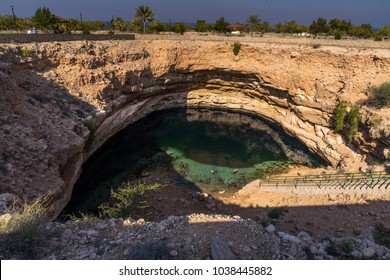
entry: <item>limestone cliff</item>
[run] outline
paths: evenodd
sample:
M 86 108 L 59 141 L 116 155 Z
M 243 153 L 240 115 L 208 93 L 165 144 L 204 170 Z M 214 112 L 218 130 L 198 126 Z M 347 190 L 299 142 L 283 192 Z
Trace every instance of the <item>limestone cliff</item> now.
M 390 80 L 390 49 L 350 49 L 326 46 L 316 49 L 308 45 L 247 43 L 243 44 L 239 54 L 235 56 L 232 50 L 232 42 L 206 42 L 186 41 L 142 40 L 138 41 L 104 42 L 72 42 L 29 44 L 20 45 L 10 44 L 0 46 L 0 120 L 1 124 L 0 169 L 0 193 L 9 192 L 30 200 L 50 191 L 55 199 L 52 216 L 59 213 L 69 200 L 73 185 L 81 170 L 82 163 L 109 138 L 128 125 L 156 110 L 180 107 L 200 107 L 226 109 L 259 116 L 276 125 L 299 140 L 331 166 L 353 171 L 366 166 L 371 160 L 384 161 L 389 157 L 390 110 L 386 108 L 379 109 L 366 105 L 369 97 L 368 88 Z M 333 112 L 339 100 L 345 100 L 354 105 L 362 106 L 361 132 L 350 145 L 344 136 L 334 132 Z

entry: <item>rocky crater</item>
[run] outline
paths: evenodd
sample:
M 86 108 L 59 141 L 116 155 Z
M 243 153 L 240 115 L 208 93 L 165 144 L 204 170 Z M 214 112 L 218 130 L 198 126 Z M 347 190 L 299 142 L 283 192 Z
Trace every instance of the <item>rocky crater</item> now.
M 334 168 L 350 171 L 365 170 L 373 162 L 383 162 L 389 158 L 390 132 L 390 113 L 388 108 L 376 108 L 366 104 L 369 98 L 368 87 L 388 81 L 390 71 L 390 50 L 363 49 L 325 46 L 315 50 L 311 45 L 294 45 L 271 43 L 244 43 L 238 56 L 233 55 L 232 42 L 212 42 L 148 40 L 139 41 L 65 42 L 22 44 L 5 44 L 0 47 L 0 117 L 1 127 L 0 142 L 0 192 L 14 194 L 22 200 L 28 201 L 48 193 L 52 195 L 54 203 L 49 217 L 57 216 L 69 200 L 75 182 L 80 174 L 82 165 L 103 143 L 122 129 L 156 110 L 185 107 L 192 108 L 215 108 L 258 116 L 270 123 L 279 127 L 306 145 L 310 151 Z M 362 116 L 360 132 L 350 144 L 346 137 L 334 131 L 334 110 L 340 99 L 361 107 Z M 381 119 L 379 124 L 375 119 Z

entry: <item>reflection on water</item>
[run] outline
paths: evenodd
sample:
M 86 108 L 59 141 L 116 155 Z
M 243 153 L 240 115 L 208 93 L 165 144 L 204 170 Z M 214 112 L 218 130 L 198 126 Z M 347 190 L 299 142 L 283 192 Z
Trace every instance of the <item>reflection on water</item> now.
M 316 159 L 310 155 L 304 146 L 278 129 L 270 126 L 256 118 L 240 114 L 219 111 L 186 109 L 179 109 L 170 111 L 156 112 L 128 127 L 111 139 L 89 159 L 83 168 L 83 172 L 77 183 L 68 208 L 79 211 L 92 208 L 106 200 L 109 194 L 110 189 L 125 180 L 137 178 L 142 171 L 147 169 L 149 174 L 155 177 L 157 182 L 161 171 L 161 167 L 173 176 L 181 177 L 183 182 L 189 182 L 205 191 L 227 188 L 241 187 L 252 180 L 260 178 L 266 174 L 279 171 L 291 163 L 310 165 L 318 165 Z

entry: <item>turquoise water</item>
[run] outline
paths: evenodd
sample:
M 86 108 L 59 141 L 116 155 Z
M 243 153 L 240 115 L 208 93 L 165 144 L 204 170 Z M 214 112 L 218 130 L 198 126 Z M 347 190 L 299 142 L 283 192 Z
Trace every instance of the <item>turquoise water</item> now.
M 89 211 L 109 198 L 110 189 L 118 185 L 125 180 L 141 178 L 145 170 L 158 182 L 160 177 L 167 174 L 175 178 L 175 182 L 205 191 L 242 187 L 249 182 L 268 174 L 279 172 L 292 163 L 314 166 L 320 165 L 318 160 L 308 152 L 306 148 L 298 141 L 290 137 L 279 129 L 271 126 L 257 118 L 240 114 L 208 110 L 179 109 L 169 111 L 157 112 L 150 115 L 125 129 L 104 144 L 86 163 L 83 167 L 83 172 L 75 186 L 74 192 L 67 208 L 79 211 Z M 162 169 L 165 174 L 161 174 Z

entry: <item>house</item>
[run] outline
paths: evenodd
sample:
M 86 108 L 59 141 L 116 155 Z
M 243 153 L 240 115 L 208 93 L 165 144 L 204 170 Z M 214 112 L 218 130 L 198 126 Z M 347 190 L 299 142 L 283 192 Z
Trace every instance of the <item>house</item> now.
M 54 14 L 52 16 L 54 23 L 54 28 L 55 28 L 54 32 L 62 34 L 63 33 L 68 32 L 69 27 L 68 29 L 69 20 Z
M 244 34 L 245 25 L 237 23 L 235 24 L 230 24 L 228 27 L 230 31 L 231 29 L 231 34 L 234 35 L 240 35 Z

